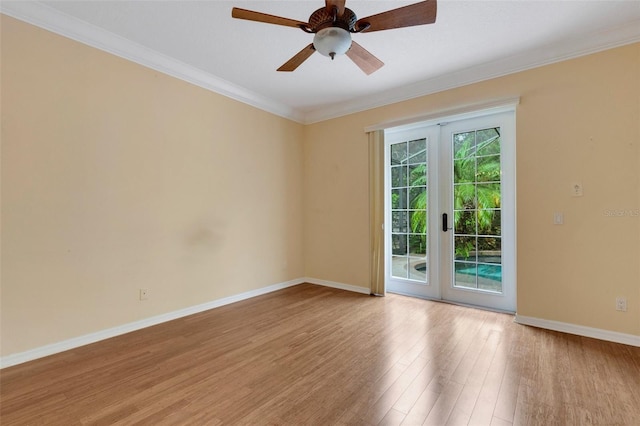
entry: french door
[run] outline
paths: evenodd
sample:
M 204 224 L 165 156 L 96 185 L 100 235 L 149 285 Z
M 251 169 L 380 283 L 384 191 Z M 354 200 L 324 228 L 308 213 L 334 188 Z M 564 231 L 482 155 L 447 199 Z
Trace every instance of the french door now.
M 468 118 L 436 124 L 420 124 L 385 130 L 385 209 L 386 285 L 387 291 L 433 299 L 441 299 L 459 303 L 507 311 L 515 311 L 515 131 L 513 111 L 472 118 Z

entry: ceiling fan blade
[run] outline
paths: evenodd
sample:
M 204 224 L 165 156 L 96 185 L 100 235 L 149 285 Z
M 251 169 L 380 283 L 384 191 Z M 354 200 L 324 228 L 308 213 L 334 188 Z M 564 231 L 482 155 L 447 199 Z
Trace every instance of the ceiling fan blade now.
M 290 72 L 295 70 L 299 66 L 315 52 L 315 48 L 314 47 L 312 42 L 295 55 L 288 61 L 276 70 L 279 71 Z
M 263 13 L 234 7 L 232 10 L 232 17 L 235 18 L 266 23 L 300 28 L 308 26 L 308 23 L 287 18 L 280 17 Z
M 345 7 L 346 0 L 325 0 L 326 6 L 326 10 L 330 13 L 332 13 L 334 7 L 338 8 L 337 9 L 337 16 L 339 17 L 343 15 Z
M 354 41 L 352 41 L 351 47 L 346 53 L 347 56 L 364 72 L 369 75 L 376 71 L 385 64 L 368 51 Z
M 434 23 L 436 21 L 437 7 L 437 0 L 427 0 L 421 2 L 391 10 L 360 19 L 356 23 L 355 28 L 364 32 L 369 32 Z

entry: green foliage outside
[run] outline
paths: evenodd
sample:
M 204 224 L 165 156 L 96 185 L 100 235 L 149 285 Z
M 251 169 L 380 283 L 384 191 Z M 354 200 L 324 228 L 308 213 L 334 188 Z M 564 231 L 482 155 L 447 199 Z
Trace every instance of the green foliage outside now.
M 454 232 L 458 235 L 500 235 L 500 215 L 501 199 L 500 176 L 500 138 L 496 129 L 488 129 L 456 135 L 454 143 Z M 478 240 L 474 237 L 457 236 L 454 243 L 456 257 L 466 259 L 470 257 L 471 253 L 476 251 L 499 250 L 499 238 L 483 238 Z
M 500 136 L 496 128 L 457 134 L 454 143 L 454 228 L 456 235 L 500 235 L 500 215 L 501 199 L 500 176 Z M 410 228 L 412 233 L 420 234 L 423 250 L 420 254 L 425 254 L 426 247 L 427 217 L 427 192 L 422 189 L 409 194 L 409 208 L 413 211 L 410 218 Z M 499 250 L 499 238 L 482 238 L 482 247 L 476 247 L 476 237 L 456 237 L 455 245 L 456 257 L 468 258 L 473 250 Z M 426 164 L 419 164 L 410 169 L 408 174 L 410 187 L 427 186 Z

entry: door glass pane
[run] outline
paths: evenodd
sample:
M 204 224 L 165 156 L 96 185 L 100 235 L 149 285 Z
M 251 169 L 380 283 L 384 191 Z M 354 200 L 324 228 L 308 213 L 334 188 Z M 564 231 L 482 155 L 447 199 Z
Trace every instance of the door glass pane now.
M 478 141 L 477 154 L 479 156 L 500 154 L 500 136 L 498 128 L 493 128 L 489 129 L 479 130 L 476 132 Z
M 502 286 L 501 282 L 502 276 L 502 266 L 500 265 L 478 264 L 477 267 L 478 276 L 477 281 L 478 289 L 489 291 L 498 292 L 502 292 Z
M 427 145 L 426 144 L 426 139 L 421 139 L 408 142 L 408 164 L 416 164 L 425 165 L 427 157 L 426 152 Z
M 473 289 L 477 289 L 477 266 L 475 263 L 467 262 L 458 262 L 454 262 L 455 266 L 455 286 Z
M 407 187 L 407 166 L 395 166 L 391 168 L 391 187 L 396 188 Z
M 393 189 L 391 192 L 391 203 L 392 209 L 407 209 L 407 190 L 405 187 L 400 189 Z
M 426 138 L 390 144 L 390 166 L 391 200 L 391 277 L 418 281 L 423 283 L 427 281 L 427 146 Z
M 407 211 L 392 211 L 392 232 L 400 232 L 405 233 L 408 231 L 407 220 Z
M 475 262 L 477 260 L 476 256 L 477 252 L 476 247 L 476 242 L 477 238 L 474 236 L 460 236 L 456 235 L 454 239 L 455 260 L 459 260 Z
M 408 169 L 409 173 L 408 178 L 409 186 L 413 187 L 418 186 L 425 186 L 427 177 L 426 170 L 426 164 L 421 164 L 415 165 L 410 165 Z
M 476 189 L 477 185 L 474 183 L 467 184 L 454 184 L 454 209 L 456 210 L 475 209 L 477 205 Z
M 477 227 L 476 224 L 476 220 L 477 210 L 469 210 L 467 211 L 456 211 L 454 215 L 454 229 L 456 235 L 475 235 Z
M 427 251 L 426 243 L 427 243 L 425 235 L 417 235 L 409 235 L 409 254 L 413 257 L 417 257 L 422 258 L 426 256 L 426 249 Z
M 421 282 L 426 282 L 427 278 L 426 277 L 427 266 L 426 259 L 422 258 L 408 258 L 409 271 L 408 275 L 409 274 L 408 278 L 412 280 L 423 281 Z
M 398 278 L 407 278 L 408 270 L 408 266 L 407 268 L 408 261 L 407 257 L 401 256 L 392 256 L 392 276 Z
M 454 134 L 452 143 L 453 151 L 454 244 L 454 286 L 469 289 L 474 289 L 502 293 L 501 213 L 501 189 L 500 128 L 490 128 Z
M 485 237 L 477 237 L 477 245 L 479 254 L 476 261 L 483 263 L 501 264 L 501 238 Z
M 476 178 L 478 182 L 500 182 L 500 155 L 492 155 L 488 156 L 478 157 L 477 163 Z
M 398 255 L 407 256 L 407 236 L 404 234 L 392 234 L 392 255 Z
M 476 132 L 457 133 L 454 138 L 454 147 L 455 159 L 463 158 L 471 156 L 472 157 L 475 151 L 475 140 Z
M 406 164 L 407 150 L 406 142 L 402 143 L 395 144 L 391 146 L 391 165 Z

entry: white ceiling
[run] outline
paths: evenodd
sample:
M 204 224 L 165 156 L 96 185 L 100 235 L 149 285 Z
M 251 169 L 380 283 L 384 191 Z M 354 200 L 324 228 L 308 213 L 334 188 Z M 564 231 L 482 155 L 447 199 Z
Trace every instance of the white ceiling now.
M 275 72 L 277 68 L 312 41 L 313 36 L 295 28 L 231 19 L 231 7 L 236 6 L 303 21 L 316 9 L 324 5 L 323 0 L 285 1 L 85 1 L 2 2 L 2 12 L 278 114 L 305 123 L 313 122 L 506 74 L 640 40 L 640 0 L 543 1 L 523 0 L 495 1 L 477 0 L 471 1 L 439 0 L 436 24 L 369 33 L 355 34 L 352 38 L 384 62 L 385 66 L 370 76 L 366 75 L 345 56 L 331 60 L 316 53 L 292 73 Z M 347 5 L 360 18 L 416 2 L 412 1 L 374 1 L 348 0 Z

